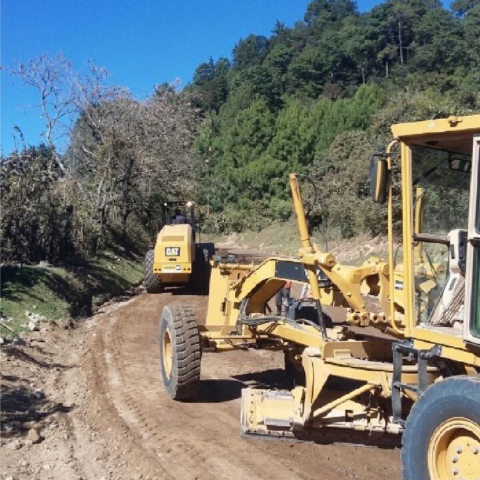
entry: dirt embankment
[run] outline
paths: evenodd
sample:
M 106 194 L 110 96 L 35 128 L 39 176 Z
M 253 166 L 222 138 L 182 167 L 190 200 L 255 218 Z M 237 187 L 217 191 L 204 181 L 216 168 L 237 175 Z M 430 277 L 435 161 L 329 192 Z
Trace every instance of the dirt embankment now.
M 296 255 L 301 245 L 298 235 L 298 228 L 295 221 L 289 221 L 271 225 L 259 232 L 248 231 L 241 233 L 233 233 L 229 235 L 220 237 L 209 237 L 210 240 L 214 240 L 216 245 L 224 249 L 235 247 L 242 250 L 254 250 L 269 255 Z M 316 231 L 311 240 L 317 244 L 320 250 L 333 253 L 338 262 L 347 264 L 360 265 L 372 255 L 387 259 L 388 240 L 384 237 L 379 236 L 373 238 L 367 235 L 362 235 L 349 239 L 327 240 L 324 235 Z
M 247 386 L 281 387 L 285 385 L 282 356 L 277 353 L 256 350 L 204 355 L 202 361 L 202 386 L 197 400 L 189 403 L 172 402 L 164 391 L 160 377 L 157 343 L 158 320 L 162 306 L 171 303 L 188 303 L 195 309 L 199 322 L 204 320 L 207 298 L 202 296 L 176 295 L 170 292 L 159 295 L 143 294 L 125 303 L 109 306 L 75 330 L 55 329 L 49 332 L 35 332 L 28 346 L 9 346 L 2 349 L 2 426 L 0 478 L 17 480 L 36 479 L 74 480 L 141 479 L 323 479 L 400 479 L 399 450 L 339 444 L 321 445 L 242 439 L 239 433 L 239 413 L 241 389 Z
M 61 322 L 77 320 L 93 314 L 99 306 L 109 300 L 132 293 L 142 280 L 143 272 L 142 259 L 137 255 L 118 248 L 115 253 L 111 251 L 99 253 L 96 257 L 78 264 L 66 264 L 62 266 L 54 266 L 44 261 L 36 265 L 11 265 L 5 264 L 0 266 L 0 287 L 2 292 L 0 306 L 0 336 L 9 338 L 16 333 L 22 334 L 32 329 L 30 322 L 37 323 L 40 328 L 52 320 Z

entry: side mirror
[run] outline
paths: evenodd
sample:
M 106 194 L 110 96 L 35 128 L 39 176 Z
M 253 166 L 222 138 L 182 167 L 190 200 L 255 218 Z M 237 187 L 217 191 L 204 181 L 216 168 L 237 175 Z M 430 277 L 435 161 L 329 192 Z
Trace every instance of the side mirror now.
M 471 161 L 461 158 L 456 157 L 453 157 L 449 158 L 449 166 L 451 170 L 458 171 L 466 173 L 470 173 L 471 171 L 472 165 Z
M 370 192 L 374 202 L 380 204 L 384 204 L 387 198 L 387 194 L 388 164 L 386 158 L 381 154 L 372 154 L 370 161 Z

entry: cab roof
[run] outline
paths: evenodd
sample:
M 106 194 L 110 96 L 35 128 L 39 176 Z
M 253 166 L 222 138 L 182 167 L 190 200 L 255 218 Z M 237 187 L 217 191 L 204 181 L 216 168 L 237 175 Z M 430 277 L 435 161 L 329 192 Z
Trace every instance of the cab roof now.
M 394 137 L 408 144 L 470 155 L 472 151 L 472 137 L 475 135 L 480 135 L 480 115 L 472 115 L 470 116 L 460 117 L 456 116 L 447 118 L 398 124 L 392 125 L 392 132 Z

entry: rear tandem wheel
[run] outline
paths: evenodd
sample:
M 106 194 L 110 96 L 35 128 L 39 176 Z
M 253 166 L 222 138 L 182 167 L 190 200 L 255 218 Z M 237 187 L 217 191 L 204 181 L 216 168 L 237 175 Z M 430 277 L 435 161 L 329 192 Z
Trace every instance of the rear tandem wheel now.
M 153 272 L 154 256 L 154 250 L 149 250 L 146 254 L 144 260 L 144 278 L 143 283 L 148 294 L 149 293 L 160 293 L 163 291 L 164 287 L 158 275 Z

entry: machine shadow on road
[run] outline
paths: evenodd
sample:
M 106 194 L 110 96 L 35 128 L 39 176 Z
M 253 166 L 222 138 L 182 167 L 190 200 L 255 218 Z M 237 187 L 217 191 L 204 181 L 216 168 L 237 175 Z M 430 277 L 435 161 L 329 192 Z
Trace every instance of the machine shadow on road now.
M 333 428 L 323 428 L 318 430 L 310 435 L 306 432 L 295 437 L 270 437 L 266 435 L 246 434 L 241 434 L 244 438 L 267 441 L 294 443 L 307 443 L 319 445 L 344 445 L 368 448 L 376 448 L 384 450 L 393 450 L 401 448 L 401 435 L 396 436 L 391 434 L 383 433 L 373 433 L 366 437 L 364 432 L 349 430 L 344 430 Z
M 271 369 L 266 371 L 235 375 L 228 379 L 206 379 L 201 381 L 200 386 L 200 390 L 194 403 L 218 403 L 231 401 L 241 397 L 241 392 L 243 388 L 288 389 L 289 385 L 287 376 L 283 369 Z
M 165 291 L 166 293 L 170 293 L 173 296 L 182 296 L 186 295 L 193 296 L 206 297 L 207 295 L 206 287 L 199 288 L 187 287 L 167 287 Z

